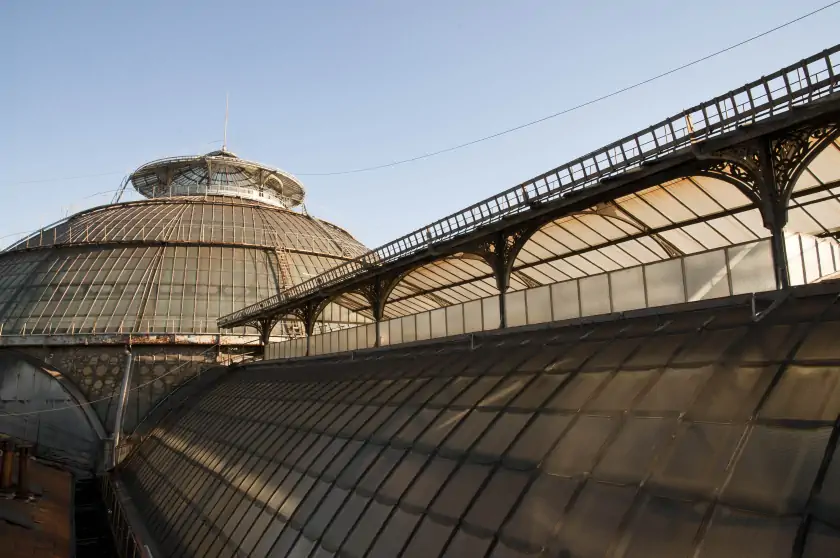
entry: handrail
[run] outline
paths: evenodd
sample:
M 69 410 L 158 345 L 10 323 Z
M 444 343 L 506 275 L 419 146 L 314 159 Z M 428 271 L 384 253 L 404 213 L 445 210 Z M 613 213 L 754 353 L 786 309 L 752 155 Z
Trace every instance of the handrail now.
M 108 511 L 109 526 L 113 536 L 118 555 L 122 558 L 152 558 L 148 548 L 140 538 L 134 528 L 126 510 L 122 503 L 109 473 L 101 475 L 100 482 L 100 489 L 104 503 Z
M 446 241 L 515 214 L 529 210 L 534 203 L 554 200 L 570 192 L 596 185 L 605 178 L 620 174 L 700 141 L 729 132 L 740 126 L 755 123 L 840 90 L 840 44 L 678 114 L 484 200 L 397 239 L 311 279 L 296 285 L 273 296 L 220 318 L 217 325 L 222 328 L 244 325 L 248 320 L 269 310 L 278 309 L 291 300 L 307 296 L 398 259 L 415 253 L 441 241 Z

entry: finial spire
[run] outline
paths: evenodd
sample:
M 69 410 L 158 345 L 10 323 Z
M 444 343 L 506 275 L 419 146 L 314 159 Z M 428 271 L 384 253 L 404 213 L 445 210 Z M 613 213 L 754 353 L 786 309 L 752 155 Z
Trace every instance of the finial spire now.
M 222 151 L 226 151 L 227 141 L 227 128 L 228 124 L 229 102 L 229 95 L 230 94 L 226 93 L 226 107 L 225 111 L 224 130 L 224 137 L 223 142 Z

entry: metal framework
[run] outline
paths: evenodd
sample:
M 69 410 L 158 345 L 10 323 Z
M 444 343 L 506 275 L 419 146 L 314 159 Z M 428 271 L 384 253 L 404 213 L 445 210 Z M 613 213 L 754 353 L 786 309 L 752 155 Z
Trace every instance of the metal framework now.
M 266 297 L 368 251 L 342 228 L 289 208 L 303 201 L 304 187 L 291 175 L 264 165 L 244 160 L 224 150 L 205 155 L 173 158 L 145 164 L 123 181 L 123 188 L 130 182 L 148 199 L 90 208 L 34 232 L 0 252 L 0 339 L 4 342 L 46 344 L 84 339 L 83 343 L 143 333 L 149 341 L 157 334 L 182 335 L 196 342 L 201 337 L 219 344 L 217 321 L 219 316 Z M 286 335 L 300 329 L 297 323 L 281 323 L 275 335 Z M 348 311 L 336 312 L 335 320 L 351 319 Z M 225 335 L 225 340 L 241 341 L 244 337 Z
M 241 159 L 224 149 L 199 156 L 177 157 L 158 160 L 143 165 L 129 177 L 138 192 L 149 198 L 168 197 L 190 195 L 231 195 L 289 208 L 302 204 L 305 193 L 302 183 L 292 175 L 281 170 L 258 163 Z
M 840 94 L 840 44 L 688 110 L 458 212 L 282 292 L 219 319 L 221 329 L 246 325 L 269 331 L 275 322 L 290 314 L 303 321 L 308 335 L 322 309 L 333 300 L 366 314 L 378 324 L 386 315 L 386 306 L 403 315 L 436 306 L 556 281 L 559 277 L 598 273 L 598 260 L 613 260 L 600 266 L 625 267 L 622 257 L 660 259 L 736 242 L 730 219 L 754 238 L 771 237 L 777 288 L 789 286 L 783 234 L 794 207 L 814 222 L 809 228 L 828 235 L 838 228 L 839 205 L 808 209 L 804 206 L 817 202 L 837 204 L 837 176 L 810 168 L 818 163 L 840 168 Z M 561 242 L 551 228 L 569 233 L 569 219 L 577 228 L 574 242 Z M 432 282 L 417 271 L 434 268 L 438 281 Z M 505 327 L 505 296 L 499 296 L 501 327 Z M 642 245 L 649 255 L 626 248 L 632 242 Z M 554 246 L 546 248 L 543 237 L 553 237 Z M 702 203 L 685 199 L 702 194 Z

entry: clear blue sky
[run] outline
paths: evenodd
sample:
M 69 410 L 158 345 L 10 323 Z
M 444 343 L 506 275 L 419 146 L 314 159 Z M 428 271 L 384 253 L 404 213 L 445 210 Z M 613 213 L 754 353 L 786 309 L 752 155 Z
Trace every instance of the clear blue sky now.
M 312 214 L 336 222 L 373 247 L 712 96 L 833 45 L 840 27 L 840 6 L 722 56 L 623 95 L 508 136 L 428 160 L 374 172 L 331 177 L 306 177 L 305 173 L 334 171 L 379 164 L 464 142 L 549 114 L 620 88 L 758 33 L 829 2 L 825 0 L 709 0 L 698 2 L 604 0 L 592 2 L 530 1 L 487 1 L 177 2 L 52 2 L 0 0 L 0 184 L 0 235 L 39 228 L 64 214 L 109 201 L 111 194 L 88 197 L 117 187 L 121 176 L 153 158 L 211 151 L 221 142 L 225 94 L 230 93 L 229 148 L 237 154 L 299 174 L 308 188 L 307 207 Z M 110 172 L 109 176 L 21 185 L 13 183 Z

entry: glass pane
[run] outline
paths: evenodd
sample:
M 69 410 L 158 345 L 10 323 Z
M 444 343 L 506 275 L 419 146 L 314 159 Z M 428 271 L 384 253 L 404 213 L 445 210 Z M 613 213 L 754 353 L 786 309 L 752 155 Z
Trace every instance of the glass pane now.
M 726 487 L 722 500 L 735 506 L 781 514 L 796 513 L 803 511 L 822 460 L 831 429 L 801 430 L 755 426 L 751 433 L 730 481 Z
M 727 252 L 732 283 L 733 294 L 768 291 L 775 289 L 775 282 L 771 244 L 767 239 L 760 242 L 728 248 Z
M 786 518 L 780 519 L 752 514 L 719 506 L 715 511 L 707 533 L 701 544 L 699 558 L 786 558 L 790 556 L 797 530 L 800 522 L 800 518 Z
M 463 304 L 464 314 L 465 333 L 469 333 L 483 330 L 482 301 L 478 300 L 468 302 Z
M 814 520 L 807 535 L 806 544 L 803 554 L 803 558 L 819 558 L 829 556 L 840 556 L 840 531 Z
M 663 458 L 662 463 L 648 485 L 665 496 L 679 497 L 711 497 L 714 492 L 720 489 L 724 479 L 726 470 L 732 460 L 733 454 L 744 430 L 745 425 L 693 423 L 695 424 L 683 424 L 668 455 Z
M 801 285 L 805 283 L 804 270 L 802 256 L 802 249 L 799 235 L 795 235 L 786 236 L 785 241 L 786 250 L 788 262 L 788 268 L 791 285 Z
M 815 238 L 805 235 L 800 235 L 802 246 L 802 256 L 804 264 L 805 276 L 806 283 L 811 283 L 820 277 L 820 270 L 816 242 Z
M 820 239 L 818 242 L 818 251 L 821 277 L 835 272 L 836 268 L 832 252 L 833 240 L 826 240 Z
M 369 347 L 367 339 L 368 326 L 361 326 L 356 329 L 357 335 L 357 348 L 362 349 Z
M 490 411 L 489 412 L 474 410 L 467 415 L 459 424 L 457 430 L 446 440 L 445 445 L 440 449 L 441 453 L 456 457 L 460 454 L 466 452 L 478 439 L 485 431 L 487 427 L 495 417 L 497 413 Z
M 458 521 L 465 511 L 491 470 L 489 466 L 474 464 L 468 462 L 463 464 L 449 479 L 447 483 L 439 492 L 431 508 L 432 512 L 453 520 Z
M 664 371 L 636 408 L 641 411 L 686 411 L 712 373 L 712 366 L 700 368 L 670 368 Z
M 426 340 L 431 338 L 430 312 L 424 312 L 415 316 L 416 322 L 417 340 Z
M 645 299 L 644 279 L 642 267 L 633 268 L 610 273 L 610 285 L 613 308 L 616 312 L 642 308 L 646 306 Z
M 525 389 L 513 402 L 513 407 L 521 409 L 538 409 L 556 392 L 567 378 L 569 374 L 542 374 L 529 383 Z
M 392 507 L 373 500 L 370 505 L 362 517 L 356 525 L 352 533 L 343 547 L 351 556 L 359 557 L 364 556 L 377 534 L 387 520 Z
M 616 438 L 610 445 L 595 469 L 594 476 L 601 479 L 622 484 L 638 483 L 647 477 L 650 466 L 669 441 L 677 425 L 677 418 L 628 417 Z
M 465 519 L 466 523 L 485 530 L 491 533 L 495 533 L 516 502 L 527 485 L 530 476 L 524 473 L 514 472 L 501 468 L 494 475 L 470 509 Z
M 367 347 L 370 348 L 376 346 L 376 328 L 375 324 L 369 324 L 366 328 L 366 335 Z
M 562 320 L 580 317 L 580 303 L 578 291 L 578 282 L 574 280 L 551 285 L 551 292 L 553 320 L 557 321 Z
M 741 419 L 745 420 L 751 416 L 755 407 L 772 379 L 776 367 L 754 368 L 734 368 L 723 366 L 717 366 L 709 379 L 702 388 L 699 395 L 689 409 L 688 416 L 693 419 L 699 420 L 724 421 Z
M 402 318 L 396 318 L 388 321 L 389 333 L 390 338 L 388 344 L 398 344 L 403 342 L 402 323 Z
M 436 557 L 440 555 L 449 538 L 454 527 L 450 525 L 444 525 L 435 521 L 428 516 L 426 516 L 412 538 L 409 542 L 400 558 L 421 558 Z
M 401 555 L 402 548 L 405 544 L 407 539 L 412 532 L 420 516 L 407 513 L 400 509 L 396 509 L 389 521 L 377 538 L 370 552 L 367 556 L 370 558 L 392 558 Z M 307 555 L 301 555 L 302 558 Z
M 583 407 L 592 394 L 606 381 L 610 379 L 611 372 L 582 372 L 575 375 L 569 381 L 554 398 L 550 401 L 549 406 L 554 409 L 561 409 L 565 410 L 576 411 Z
M 475 455 L 475 459 L 483 461 L 496 461 L 507 449 L 531 417 L 531 414 L 511 413 L 507 412 L 502 414 L 499 418 L 487 432 L 473 449 Z
M 840 412 L 840 373 L 836 367 L 806 367 L 791 365 L 784 372 L 780 381 L 774 388 L 769 398 L 761 410 L 760 415 L 765 418 L 833 421 Z
M 520 436 L 509 451 L 504 461 L 507 466 L 523 469 L 534 467 L 540 463 L 546 454 L 554 445 L 555 441 L 561 436 L 573 417 L 572 415 L 550 414 L 539 414 Z
M 728 275 L 724 250 L 715 251 L 684 257 L 684 265 L 686 277 L 686 287 L 689 301 L 693 301 L 728 296 L 729 292 Z
M 516 291 L 514 292 L 509 292 L 505 295 L 506 313 L 507 323 L 508 327 L 524 326 L 527 322 L 525 303 L 525 291 Z
M 369 501 L 369 499 L 358 494 L 353 493 L 330 526 L 323 538 L 323 544 L 332 548 L 336 548 L 341 544 L 363 512 Z
M 608 275 L 603 274 L 597 276 L 584 278 L 579 280 L 580 295 L 581 303 L 581 315 L 584 316 L 607 314 L 611 312 L 611 303 L 609 293 L 609 280 Z
M 417 340 L 417 334 L 416 327 L 415 316 L 407 316 L 402 318 L 402 334 L 404 342 L 409 342 Z
M 549 475 L 541 475 L 531 486 L 522 501 L 517 507 L 514 514 L 504 527 L 502 531 L 505 536 L 515 540 L 529 548 L 538 549 L 544 545 L 561 517 L 567 504 L 577 487 L 577 481 Z
M 569 476 L 575 476 L 591 471 L 595 460 L 607 438 L 617 426 L 618 420 L 609 417 L 589 416 L 581 416 L 571 427 L 555 448 L 542 466 L 547 473 Z
M 390 476 L 380 488 L 378 492 L 378 498 L 390 504 L 395 504 L 400 498 L 423 466 L 427 460 L 427 456 L 411 452 L 410 451 L 392 472 Z
M 442 558 L 481 557 L 485 555 L 492 541 L 492 534 L 485 538 L 481 538 L 463 529 L 458 531 L 450 543 L 445 553 Z M 424 555 L 425 558 L 429 555 Z
M 629 547 L 625 557 L 630 558 L 668 557 L 691 556 L 694 545 L 694 539 L 707 508 L 707 504 L 670 500 L 648 496 L 636 520 L 627 528 L 630 533 Z
M 452 306 L 446 308 L 446 319 L 447 335 L 449 336 L 458 335 L 464 333 L 464 322 L 463 307 L 461 304 Z
M 628 410 L 637 396 L 652 380 L 656 373 L 652 370 L 622 370 L 613 376 L 602 390 L 585 407 L 590 410 L 607 411 L 621 411 Z
M 652 264 L 645 266 L 645 280 L 649 307 L 654 307 L 679 303 L 685 301 L 685 295 L 681 260 L 675 259 Z
M 815 505 L 817 516 L 826 521 L 836 524 L 840 524 L 840 444 L 835 449 L 823 482 L 821 489 L 816 498 Z
M 484 331 L 498 329 L 500 325 L 499 302 L 498 297 L 493 297 L 482 299 L 483 327 Z
M 428 464 L 405 495 L 401 504 L 411 511 L 418 513 L 425 513 L 430 503 L 458 464 L 456 460 L 434 457 Z
M 635 496 L 636 487 L 620 487 L 589 481 L 570 510 L 557 537 L 549 543 L 549 548 L 555 553 L 549 555 L 556 555 L 565 550 L 569 556 L 605 556 L 626 513 Z
M 826 321 L 816 325 L 810 332 L 796 353 L 796 360 L 820 361 L 824 360 L 837 361 L 837 355 L 836 342 L 840 335 L 840 322 L 836 321 Z
M 431 337 L 434 338 L 444 337 L 447 335 L 446 328 L 446 310 L 442 308 L 431 311 L 430 315 L 431 323 Z
M 550 287 L 547 286 L 525 290 L 526 295 L 527 315 L 527 324 L 534 324 L 548 322 L 552 320 L 552 311 Z
M 379 325 L 379 330 L 380 346 L 387 346 L 391 344 L 390 335 L 390 325 L 391 319 L 386 321 L 382 321 Z M 375 324 L 374 326 L 373 326 L 375 331 Z

